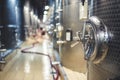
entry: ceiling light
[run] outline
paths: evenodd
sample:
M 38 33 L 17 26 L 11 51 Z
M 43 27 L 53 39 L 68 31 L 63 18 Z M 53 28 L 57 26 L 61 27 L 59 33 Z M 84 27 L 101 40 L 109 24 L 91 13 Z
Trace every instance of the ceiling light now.
M 49 6 L 45 6 L 45 10 L 48 10 L 49 8 Z
M 48 12 L 46 11 L 44 11 L 44 15 L 47 15 Z

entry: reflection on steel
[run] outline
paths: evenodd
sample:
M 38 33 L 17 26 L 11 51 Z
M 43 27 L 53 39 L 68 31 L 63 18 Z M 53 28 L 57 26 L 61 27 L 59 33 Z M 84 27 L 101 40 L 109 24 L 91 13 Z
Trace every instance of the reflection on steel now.
M 108 48 L 107 44 L 108 42 L 108 33 L 107 28 L 103 22 L 102 21 L 102 20 L 95 16 L 91 16 L 89 20 L 85 22 L 82 32 L 80 35 L 81 38 L 80 38 L 83 44 L 84 49 L 85 53 L 85 59 L 91 61 L 96 64 L 97 63 L 98 63 L 104 59 L 106 55 Z

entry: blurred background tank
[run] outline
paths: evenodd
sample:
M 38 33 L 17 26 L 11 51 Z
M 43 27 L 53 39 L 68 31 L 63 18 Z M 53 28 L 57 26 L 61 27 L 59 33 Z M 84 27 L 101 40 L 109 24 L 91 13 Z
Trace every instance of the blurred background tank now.
M 0 3 L 0 27 L 1 25 L 0 29 L 0 33 L 1 33 L 0 37 L 1 41 L 0 39 L 1 44 L 1 48 L 9 49 L 14 48 L 15 48 L 15 47 L 19 41 L 24 41 L 25 39 L 24 23 L 24 19 L 23 10 L 24 0 L 23 1 L 19 0 L 1 0 Z

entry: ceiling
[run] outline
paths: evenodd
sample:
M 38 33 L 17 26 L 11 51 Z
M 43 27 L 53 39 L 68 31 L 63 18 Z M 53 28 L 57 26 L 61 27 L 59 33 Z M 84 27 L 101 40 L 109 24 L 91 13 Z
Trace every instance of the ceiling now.
M 52 0 L 30 0 L 30 3 L 32 7 L 33 7 L 35 11 L 38 15 L 39 18 L 42 18 L 44 10 L 45 5 L 50 5 L 50 1 Z

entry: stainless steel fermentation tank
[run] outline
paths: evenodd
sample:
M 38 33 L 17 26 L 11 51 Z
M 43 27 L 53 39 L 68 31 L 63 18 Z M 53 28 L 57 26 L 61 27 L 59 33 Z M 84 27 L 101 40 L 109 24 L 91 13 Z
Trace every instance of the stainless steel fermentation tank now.
M 84 34 L 84 39 L 83 43 L 85 52 L 85 59 L 88 60 L 88 80 L 120 80 L 120 5 L 120 0 L 88 0 L 88 14 L 89 18 L 85 25 Z
M 22 0 L 13 0 L 15 1 L 9 0 L 1 0 L 0 3 L 0 48 L 7 49 L 15 48 L 15 47 L 17 44 L 17 39 L 19 39 L 19 41 L 23 41 L 25 40 L 25 36 L 24 23 L 24 17 L 23 10 L 24 0 L 20 1 Z

